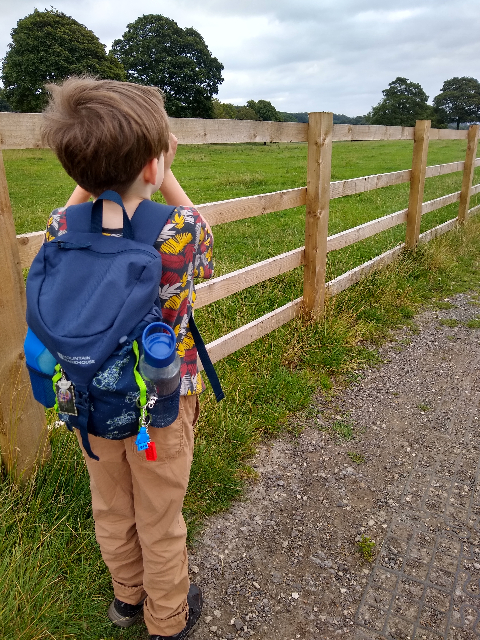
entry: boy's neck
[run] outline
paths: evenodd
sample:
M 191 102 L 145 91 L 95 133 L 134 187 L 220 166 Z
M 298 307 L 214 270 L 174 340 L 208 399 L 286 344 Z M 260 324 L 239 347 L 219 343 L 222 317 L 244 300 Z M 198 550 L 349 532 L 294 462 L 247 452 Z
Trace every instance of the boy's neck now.
M 146 199 L 151 199 L 151 185 L 141 185 L 134 183 L 122 197 L 126 212 L 130 219 L 133 215 L 140 202 Z M 123 215 L 120 206 L 110 201 L 104 201 L 103 208 L 103 217 L 102 226 L 107 229 L 118 229 L 123 227 Z

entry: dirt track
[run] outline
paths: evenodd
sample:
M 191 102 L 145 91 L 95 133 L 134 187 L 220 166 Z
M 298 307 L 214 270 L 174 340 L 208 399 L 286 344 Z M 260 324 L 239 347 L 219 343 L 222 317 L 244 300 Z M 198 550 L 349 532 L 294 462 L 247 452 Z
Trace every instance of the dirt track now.
M 480 436 L 478 432 L 480 393 L 480 329 L 466 327 L 466 323 L 480 316 L 479 297 L 463 294 L 451 299 L 452 309 L 428 309 L 414 319 L 419 332 L 404 328 L 381 351 L 382 365 L 363 372 L 360 380 L 327 402 L 319 398 L 313 406 L 299 440 L 280 440 L 263 449 L 253 463 L 260 477 L 248 490 L 243 501 L 235 504 L 230 511 L 212 519 L 190 559 L 191 577 L 204 589 L 205 609 L 194 640 L 248 638 L 271 640 L 364 639 L 468 640 L 480 637 Z M 371 564 L 363 560 L 356 545 L 362 534 L 375 541 L 375 558 Z M 351 424 L 357 436 L 350 442 L 332 434 L 332 428 L 347 434 Z

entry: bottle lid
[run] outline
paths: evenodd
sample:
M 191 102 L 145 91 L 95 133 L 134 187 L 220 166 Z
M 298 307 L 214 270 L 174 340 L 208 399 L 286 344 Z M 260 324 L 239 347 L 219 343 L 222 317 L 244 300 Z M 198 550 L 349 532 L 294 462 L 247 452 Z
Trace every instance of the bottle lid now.
M 149 365 L 157 368 L 166 367 L 174 361 L 176 354 L 176 335 L 172 328 L 164 323 L 156 322 L 148 325 L 143 332 L 142 341 L 144 353 L 144 360 Z

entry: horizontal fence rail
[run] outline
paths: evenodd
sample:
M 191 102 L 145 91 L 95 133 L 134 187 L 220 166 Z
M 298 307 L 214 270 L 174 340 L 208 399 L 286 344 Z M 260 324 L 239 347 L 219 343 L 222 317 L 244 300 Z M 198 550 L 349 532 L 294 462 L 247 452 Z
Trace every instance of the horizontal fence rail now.
M 256 121 L 184 119 L 170 118 L 171 131 L 177 136 L 180 144 L 199 144 L 269 142 L 307 142 L 308 134 L 308 124 L 300 123 L 270 122 Z M 44 148 L 41 137 L 42 114 L 27 114 L 0 112 L 0 148 L 7 149 Z M 414 127 L 406 127 L 375 125 L 358 125 L 338 124 L 333 126 L 332 141 L 414 140 Z M 467 130 L 431 129 L 430 140 L 440 140 L 467 139 Z
M 196 286 L 196 291 L 197 295 L 195 303 L 195 308 L 199 308 L 238 292 L 271 278 L 290 271 L 304 264 L 304 246 L 236 271 L 200 284 Z
M 280 327 L 302 314 L 303 310 L 303 298 L 299 298 L 222 337 L 206 345 L 213 363 L 220 360 L 259 338 Z M 391 263 L 400 256 L 405 247 L 404 242 L 402 244 L 362 264 L 326 283 L 326 288 L 329 295 L 334 296 L 352 286 L 371 273 L 382 268 Z M 424 233 L 419 235 L 419 243 L 424 244 L 454 229 L 458 224 L 456 217 Z M 480 204 L 469 211 L 480 211 Z M 203 371 L 203 367 L 199 361 L 199 369 Z
M 281 211 L 305 205 L 306 201 L 306 187 L 299 188 L 211 203 L 196 205 L 197 209 L 207 218 L 211 226 Z M 331 199 L 362 193 L 410 181 L 411 170 L 393 172 L 331 182 Z M 404 209 L 339 233 L 328 238 L 327 251 L 333 251 L 347 246 L 405 222 L 408 209 Z M 44 231 L 16 235 L 22 268 L 28 268 L 44 240 Z M 462 171 L 464 167 L 464 161 L 426 167 L 426 178 Z M 422 204 L 422 215 L 459 200 L 460 192 L 456 192 Z M 472 187 L 471 195 L 477 195 L 480 184 Z M 476 166 L 480 166 L 480 157 L 476 161 Z
M 289 322 L 302 313 L 303 307 L 303 298 L 299 298 L 273 311 L 206 345 L 212 362 L 216 362 L 222 359 Z M 204 369 L 199 360 L 199 370 Z
M 268 142 L 306 142 L 308 147 L 307 168 L 307 186 L 264 194 L 198 205 L 198 209 L 212 226 L 241 220 L 306 205 L 305 246 L 298 248 L 197 285 L 196 308 L 201 308 L 279 275 L 304 266 L 304 295 L 208 344 L 207 348 L 213 363 L 220 360 L 280 327 L 305 312 L 321 317 L 325 296 L 338 294 L 367 275 L 395 260 L 405 247 L 414 248 L 417 244 L 427 242 L 453 229 L 473 213 L 480 212 L 480 204 L 469 209 L 470 198 L 480 192 L 480 184 L 473 185 L 474 168 L 480 166 L 480 158 L 476 158 L 479 130 L 478 124 L 465 131 L 430 129 L 429 121 L 418 121 L 415 127 L 390 127 L 371 125 L 333 125 L 332 113 L 310 113 L 310 124 L 236 121 L 229 120 L 170 119 L 171 128 L 181 144 Z M 413 140 L 413 160 L 411 169 L 335 181 L 331 181 L 331 156 L 333 141 L 358 141 L 363 140 Z M 6 290 L 11 285 L 7 273 L 18 271 L 17 277 L 21 280 L 20 268 L 28 268 L 44 239 L 44 231 L 15 236 L 14 227 L 2 158 L 0 153 L 0 222 L 7 229 L 3 235 L 8 262 L 1 284 L 3 300 L 14 300 L 8 309 L 10 326 L 24 326 L 24 286 Z M 329 200 L 410 182 L 409 207 L 327 237 Z M 325 283 L 326 256 L 329 252 L 339 250 L 406 222 L 406 242 Z M 9 149 L 42 148 L 41 133 L 41 114 L 22 114 L 0 113 L 0 147 Z M 466 160 L 426 167 L 429 140 L 459 140 L 467 140 Z M 426 179 L 454 172 L 463 172 L 462 190 L 423 203 L 423 190 Z M 459 216 L 420 235 L 420 220 L 423 215 L 459 201 Z M 20 452 L 40 447 L 38 433 L 33 436 L 33 444 L 21 435 L 22 446 L 16 444 L 17 436 L 9 436 L 7 426 L 6 447 L 6 451 Z M 12 363 L 18 363 L 18 351 L 22 347 L 17 334 L 10 340 L 8 332 L 2 348 Z M 26 420 L 21 433 L 28 433 L 30 421 Z M 24 460 L 20 468 L 27 468 L 29 463 Z M 3 317 L 0 304 L 0 324 Z
M 197 205 L 197 209 L 208 218 L 210 226 L 225 223 L 289 209 L 304 205 L 306 202 L 306 187 L 299 188 L 264 194 L 244 197 L 235 199 Z

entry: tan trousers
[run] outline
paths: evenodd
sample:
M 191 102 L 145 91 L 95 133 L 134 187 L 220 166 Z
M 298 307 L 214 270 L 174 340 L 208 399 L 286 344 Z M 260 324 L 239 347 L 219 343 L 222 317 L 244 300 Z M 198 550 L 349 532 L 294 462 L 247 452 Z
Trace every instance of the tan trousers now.
M 90 435 L 89 439 L 93 452 L 100 457 L 99 461 L 89 458 L 82 448 L 89 474 L 96 534 L 103 558 L 111 574 L 115 598 L 130 604 L 138 604 L 145 596 L 144 615 L 149 634 L 171 636 L 184 629 L 188 615 L 186 596 L 189 590 L 188 563 L 186 547 L 186 528 L 181 511 L 188 482 L 193 453 L 193 428 L 198 418 L 199 408 L 197 395 L 181 396 L 179 416 L 176 421 L 166 428 L 149 428 L 150 438 L 156 443 L 157 461 L 146 461 L 145 452 L 136 452 L 135 436 L 124 440 L 110 440 Z

